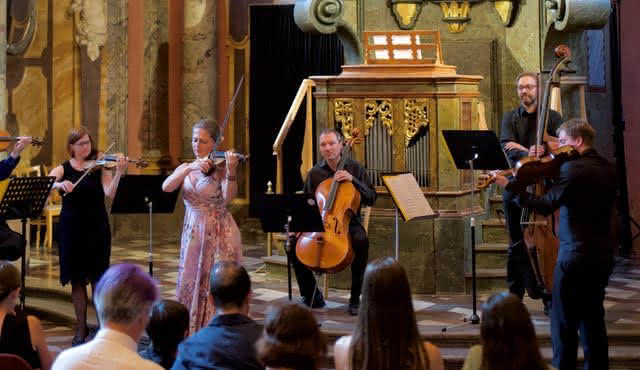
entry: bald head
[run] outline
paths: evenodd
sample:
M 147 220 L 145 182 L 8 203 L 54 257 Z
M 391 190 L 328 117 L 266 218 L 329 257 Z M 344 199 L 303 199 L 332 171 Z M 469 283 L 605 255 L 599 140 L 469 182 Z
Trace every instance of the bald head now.
M 235 261 L 223 261 L 214 264 L 210 276 L 210 294 L 212 295 L 213 301 L 216 307 L 229 308 L 233 307 L 238 308 L 242 306 L 250 291 L 251 285 L 249 276 L 245 268 Z

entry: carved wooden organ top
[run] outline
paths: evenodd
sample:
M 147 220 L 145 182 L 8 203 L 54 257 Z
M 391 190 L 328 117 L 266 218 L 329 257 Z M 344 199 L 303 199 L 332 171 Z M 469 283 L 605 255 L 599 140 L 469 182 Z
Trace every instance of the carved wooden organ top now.
M 456 170 L 440 132 L 447 129 L 478 129 L 477 104 L 480 98 L 478 86 L 482 76 L 460 75 L 456 73 L 456 67 L 444 64 L 440 39 L 438 31 L 397 31 L 393 32 L 364 32 L 365 65 L 344 65 L 339 76 L 310 76 L 316 85 L 316 132 L 328 127 L 338 128 L 347 139 L 354 127 L 360 128 L 365 137 L 364 145 L 355 147 L 353 153 L 356 159 L 364 163 L 374 183 L 380 191 L 384 191 L 379 176 L 379 172 L 400 171 L 412 171 L 424 192 L 458 192 L 470 186 L 470 176 Z

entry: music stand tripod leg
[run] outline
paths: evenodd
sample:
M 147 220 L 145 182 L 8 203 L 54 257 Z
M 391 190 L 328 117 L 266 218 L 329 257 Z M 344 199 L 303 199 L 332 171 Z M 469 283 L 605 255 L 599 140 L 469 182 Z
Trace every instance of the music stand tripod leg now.
M 480 319 L 477 313 L 477 296 L 476 273 L 476 261 L 475 238 L 475 218 L 473 209 L 475 202 L 475 176 L 473 162 L 478 158 L 478 154 L 475 153 L 472 159 L 468 161 L 472 175 L 471 190 L 471 216 L 470 220 L 471 236 L 471 250 L 472 284 L 472 314 L 467 318 L 465 318 L 463 323 L 447 327 L 443 327 L 441 330 L 442 332 L 468 324 L 476 325 L 480 323 Z
M 292 301 L 292 285 L 291 268 L 290 253 L 292 253 L 290 243 L 290 238 L 289 233 L 290 227 L 290 223 L 292 219 L 289 215 L 287 218 L 287 222 L 285 225 L 286 238 L 285 241 L 285 252 L 287 260 L 287 266 L 288 288 L 288 297 L 289 301 Z

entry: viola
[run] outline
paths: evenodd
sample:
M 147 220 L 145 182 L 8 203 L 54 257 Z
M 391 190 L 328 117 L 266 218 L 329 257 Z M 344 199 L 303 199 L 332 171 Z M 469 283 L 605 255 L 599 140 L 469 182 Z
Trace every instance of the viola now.
M 14 136 L 10 136 L 8 132 L 4 130 L 0 130 L 0 151 L 2 151 L 7 150 L 11 143 L 17 142 L 20 138 L 21 137 Z M 36 146 L 42 146 L 44 143 L 44 141 L 40 139 L 33 137 L 32 136 L 31 145 Z
M 495 175 L 505 176 L 512 175 L 514 179 L 513 183 L 515 187 L 524 188 L 536 184 L 542 179 L 550 179 L 557 175 L 561 165 L 567 161 L 580 155 L 577 150 L 570 146 L 563 146 L 553 150 L 549 151 L 548 155 L 540 158 L 534 157 L 525 157 L 518 162 L 514 168 L 495 172 L 488 176 L 479 179 L 476 187 L 482 190 L 495 182 Z
M 312 270 L 320 272 L 339 272 L 352 262 L 354 254 L 349 233 L 349 225 L 352 215 L 356 214 L 360 205 L 360 194 L 351 182 L 337 182 L 329 178 L 319 184 L 315 193 L 316 203 L 320 209 L 325 231 L 321 232 L 305 232 L 299 237 L 296 246 L 296 255 L 301 262 Z M 347 155 L 353 145 L 362 141 L 359 130 L 353 129 L 352 136 L 342 149 L 340 159 L 336 171 L 343 170 Z

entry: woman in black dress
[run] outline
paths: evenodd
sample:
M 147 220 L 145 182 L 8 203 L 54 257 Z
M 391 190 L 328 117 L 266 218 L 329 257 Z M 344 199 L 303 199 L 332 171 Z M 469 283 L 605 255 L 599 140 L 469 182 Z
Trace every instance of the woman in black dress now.
M 49 175 L 56 178 L 53 188 L 65 194 L 63 198 L 58 230 L 58 237 L 61 285 L 65 285 L 70 281 L 72 286 L 72 299 L 78 323 L 77 330 L 72 342 L 74 345 L 84 342 L 88 334 L 86 316 L 88 300 L 86 286 L 90 282 L 93 292 L 97 282 L 109 266 L 111 239 L 108 217 L 104 202 L 105 195 L 113 199 L 120 179 L 127 165 L 127 159 L 121 154 L 117 155 L 118 160 L 114 171 L 104 168 L 98 168 L 92 171 L 76 184 L 97 155 L 93 140 L 85 127 L 71 130 L 66 144 L 71 159 L 54 168 Z

